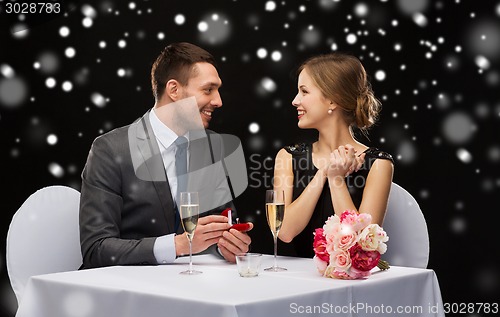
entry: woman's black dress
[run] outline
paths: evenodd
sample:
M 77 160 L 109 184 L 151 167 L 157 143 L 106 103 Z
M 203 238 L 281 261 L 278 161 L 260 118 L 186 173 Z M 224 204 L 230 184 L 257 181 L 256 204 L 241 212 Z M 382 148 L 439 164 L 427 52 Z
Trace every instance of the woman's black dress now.
M 334 214 L 328 181 L 326 181 L 310 221 L 301 233 L 295 237 L 291 243 L 297 256 L 311 258 L 314 256 L 313 245 L 313 233 L 316 228 L 322 228 L 328 217 Z M 313 178 L 318 170 L 313 164 L 312 155 L 312 144 L 301 143 L 296 145 L 285 147 L 286 151 L 292 155 L 292 163 L 294 178 L 293 201 L 298 198 L 305 188 Z M 363 190 L 366 182 L 367 176 L 373 163 L 377 159 L 386 159 L 394 162 L 391 155 L 376 148 L 371 147 L 366 150 L 365 161 L 361 169 L 349 175 L 345 180 L 354 204 L 358 209 L 362 199 Z

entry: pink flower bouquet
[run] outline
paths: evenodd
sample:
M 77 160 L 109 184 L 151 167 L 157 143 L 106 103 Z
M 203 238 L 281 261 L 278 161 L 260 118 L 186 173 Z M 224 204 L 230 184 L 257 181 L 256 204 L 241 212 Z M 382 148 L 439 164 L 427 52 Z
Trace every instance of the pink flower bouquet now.
M 324 277 L 343 279 L 359 279 L 364 278 L 370 275 L 373 268 L 377 266 L 382 269 L 388 269 L 388 263 L 384 261 L 380 260 L 380 256 L 386 252 L 387 246 L 385 243 L 389 238 L 384 230 L 376 224 L 371 224 L 371 215 L 348 210 L 343 212 L 340 218 L 336 215 L 329 217 L 322 228 L 317 228 L 314 233 L 314 239 L 313 246 L 315 254 L 314 260 L 318 270 Z

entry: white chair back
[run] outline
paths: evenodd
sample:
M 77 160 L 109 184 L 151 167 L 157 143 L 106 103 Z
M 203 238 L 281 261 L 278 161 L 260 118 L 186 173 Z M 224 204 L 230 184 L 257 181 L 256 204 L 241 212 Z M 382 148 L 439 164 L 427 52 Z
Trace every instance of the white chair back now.
M 7 268 L 12 287 L 19 304 L 26 284 L 31 276 L 66 271 L 77 270 L 82 263 L 79 235 L 79 204 L 80 194 L 77 190 L 64 186 L 50 186 L 38 190 L 27 199 L 14 215 L 7 234 L 6 256 Z
M 387 210 L 384 221 L 383 227 L 389 237 L 387 252 L 381 258 L 387 260 L 390 265 L 420 268 L 426 268 L 428 263 L 429 255 L 429 239 L 426 221 L 420 208 L 414 197 L 398 184 L 392 183 L 389 198 Z

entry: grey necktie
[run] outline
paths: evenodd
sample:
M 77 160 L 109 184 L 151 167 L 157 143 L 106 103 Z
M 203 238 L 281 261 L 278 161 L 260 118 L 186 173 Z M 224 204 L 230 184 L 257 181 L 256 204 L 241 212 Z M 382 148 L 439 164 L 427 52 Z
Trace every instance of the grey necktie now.
M 180 202 L 180 192 L 186 191 L 187 183 L 187 151 L 188 141 L 186 137 L 180 136 L 175 141 L 176 147 L 175 158 L 175 162 L 177 181 L 177 194 L 176 196 L 178 205 Z
M 180 226 L 180 217 L 178 208 L 180 204 L 180 192 L 186 191 L 187 175 L 187 151 L 188 141 L 186 137 L 180 136 L 175 141 L 176 147 L 175 158 L 175 162 L 177 182 L 177 186 L 175 210 L 175 231 L 179 234 Z

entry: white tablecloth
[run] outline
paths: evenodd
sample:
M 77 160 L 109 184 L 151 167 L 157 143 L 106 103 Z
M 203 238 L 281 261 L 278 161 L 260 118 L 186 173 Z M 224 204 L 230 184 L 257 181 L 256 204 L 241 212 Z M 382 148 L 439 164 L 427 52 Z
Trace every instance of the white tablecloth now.
M 279 257 L 278 264 L 289 269 L 285 272 L 263 272 L 256 278 L 240 278 L 234 264 L 230 264 L 211 255 L 193 256 L 194 268 L 203 271 L 201 275 L 187 276 L 178 273 L 187 268 L 188 258 L 179 258 L 175 264 L 158 266 L 120 266 L 36 276 L 30 279 L 17 312 L 17 317 L 115 317 L 191 316 L 218 317 L 247 316 L 251 317 L 270 316 L 331 316 L 335 315 L 348 316 L 444 316 L 439 285 L 433 270 L 401 267 L 392 267 L 387 271 L 374 272 L 368 279 L 349 281 L 323 278 L 317 272 L 311 259 Z M 263 267 L 272 266 L 273 257 L 266 255 L 263 260 Z

